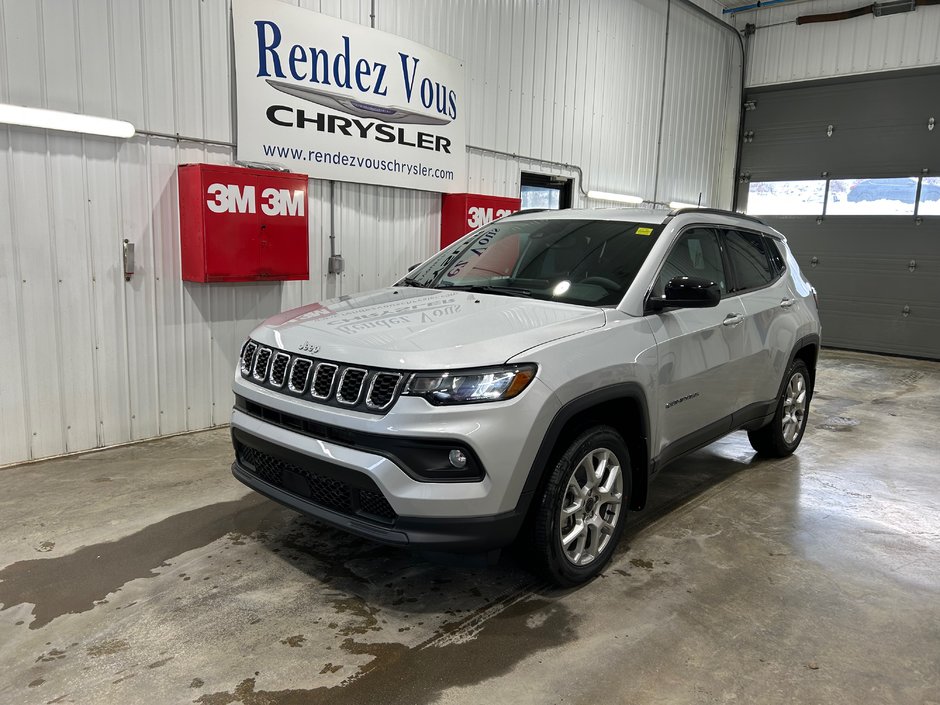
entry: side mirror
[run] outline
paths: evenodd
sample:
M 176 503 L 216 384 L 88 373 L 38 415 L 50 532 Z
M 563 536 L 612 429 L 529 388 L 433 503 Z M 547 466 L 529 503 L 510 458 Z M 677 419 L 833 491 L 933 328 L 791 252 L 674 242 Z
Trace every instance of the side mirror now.
M 654 311 L 661 311 L 668 308 L 705 308 L 717 306 L 721 299 L 721 292 L 718 284 L 708 279 L 684 276 L 678 276 L 667 282 L 663 298 L 651 297 L 648 302 L 648 309 Z

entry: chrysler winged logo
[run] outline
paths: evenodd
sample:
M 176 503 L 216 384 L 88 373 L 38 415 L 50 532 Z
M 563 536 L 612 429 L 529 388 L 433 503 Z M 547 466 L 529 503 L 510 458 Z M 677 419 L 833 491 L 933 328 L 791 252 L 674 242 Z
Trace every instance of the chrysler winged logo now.
M 321 89 L 296 85 L 288 82 L 266 79 L 270 86 L 286 94 L 359 117 L 377 119 L 387 123 L 395 123 L 425 125 L 445 125 L 451 122 L 450 118 L 433 116 L 400 107 L 385 107 L 369 103 Z
M 320 346 L 314 345 L 308 341 L 306 341 L 299 346 L 299 351 L 304 352 L 308 352 L 312 354 L 318 353 L 320 349 Z

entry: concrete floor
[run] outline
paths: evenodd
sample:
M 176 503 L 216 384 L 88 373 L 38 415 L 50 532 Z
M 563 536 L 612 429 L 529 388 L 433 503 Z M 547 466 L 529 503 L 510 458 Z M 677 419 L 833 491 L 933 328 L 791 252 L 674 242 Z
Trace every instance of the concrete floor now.
M 633 516 L 616 557 L 603 576 L 576 591 L 548 590 L 508 556 L 490 569 L 459 560 L 435 562 L 326 529 L 247 490 L 229 475 L 230 447 L 225 429 L 0 470 L 0 703 L 181 703 L 271 705 L 302 703 L 725 703 L 940 703 L 940 364 L 826 351 L 809 426 L 797 455 L 782 461 L 756 461 L 743 433 L 734 435 L 667 468 L 655 484 L 650 508 Z

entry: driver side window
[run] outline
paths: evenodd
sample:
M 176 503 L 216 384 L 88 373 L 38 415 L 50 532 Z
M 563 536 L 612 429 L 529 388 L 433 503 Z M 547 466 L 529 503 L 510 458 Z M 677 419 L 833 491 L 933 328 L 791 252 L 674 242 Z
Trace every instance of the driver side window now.
M 692 228 L 681 235 L 666 260 L 653 287 L 652 294 L 658 297 L 663 296 L 666 284 L 676 276 L 687 276 L 707 279 L 717 283 L 723 296 L 727 294 L 727 284 L 723 266 L 722 256 L 717 232 L 709 228 Z

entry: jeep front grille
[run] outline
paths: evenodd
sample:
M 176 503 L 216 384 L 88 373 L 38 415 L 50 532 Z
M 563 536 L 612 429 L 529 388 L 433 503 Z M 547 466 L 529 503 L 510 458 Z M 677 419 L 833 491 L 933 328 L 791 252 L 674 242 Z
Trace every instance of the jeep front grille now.
M 375 414 L 385 413 L 394 404 L 400 393 L 406 373 L 384 370 L 376 370 L 355 366 L 347 366 L 332 362 L 313 359 L 262 345 L 250 340 L 243 346 L 239 360 L 239 368 L 244 379 L 289 395 L 332 406 L 338 406 Z

